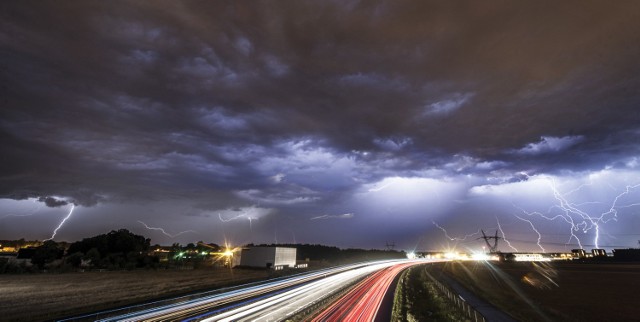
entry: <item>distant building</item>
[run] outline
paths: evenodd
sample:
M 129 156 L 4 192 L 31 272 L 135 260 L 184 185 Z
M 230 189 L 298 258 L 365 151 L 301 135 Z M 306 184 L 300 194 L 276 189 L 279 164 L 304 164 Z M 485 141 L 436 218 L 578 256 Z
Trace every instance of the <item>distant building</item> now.
M 605 249 L 592 249 L 592 253 L 593 257 L 607 257 L 607 254 Z
M 171 246 L 157 246 L 155 247 L 149 251 L 149 255 L 158 257 L 159 262 L 168 262 L 170 257 L 174 252 L 174 248 Z
M 288 267 L 292 268 L 296 267 L 296 248 L 286 247 L 250 247 L 248 248 L 243 248 L 240 253 L 239 265 L 250 267 L 262 267 L 276 270 L 280 270 Z
M 550 258 L 553 260 L 569 260 L 573 258 L 573 254 L 571 253 L 549 253 Z
M 515 262 L 516 261 L 549 261 L 552 259 L 549 257 L 544 257 L 543 254 L 537 253 L 513 253 Z
M 571 251 L 574 258 L 578 259 L 582 259 L 587 257 L 584 249 L 572 249 Z
M 619 261 L 640 261 L 640 249 L 634 249 L 628 248 L 630 249 L 615 249 L 613 250 L 613 254 L 614 260 Z

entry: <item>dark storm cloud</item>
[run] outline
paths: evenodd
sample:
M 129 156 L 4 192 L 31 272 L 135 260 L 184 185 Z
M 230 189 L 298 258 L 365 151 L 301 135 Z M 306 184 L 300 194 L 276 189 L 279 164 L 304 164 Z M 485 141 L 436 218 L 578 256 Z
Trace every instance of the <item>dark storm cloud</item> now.
M 57 199 L 53 197 L 41 197 L 37 200 L 40 202 L 44 202 L 47 207 L 58 207 L 63 206 L 68 204 L 68 202 L 64 200 Z
M 529 174 L 625 167 L 640 153 L 636 143 L 640 138 L 640 64 L 636 61 L 640 54 L 640 9 L 637 3 L 531 2 L 456 3 L 423 1 L 371 2 L 208 2 L 44 1 L 35 3 L 9 2 L 0 3 L 0 64 L 2 107 L 0 114 L 0 196 L 17 199 L 55 195 L 87 207 L 103 201 L 189 199 L 200 209 L 224 209 L 252 204 L 295 209 L 341 199 L 340 194 L 392 176 L 422 176 L 443 177 L 468 174 L 501 178 L 504 182 L 521 180 L 523 171 Z

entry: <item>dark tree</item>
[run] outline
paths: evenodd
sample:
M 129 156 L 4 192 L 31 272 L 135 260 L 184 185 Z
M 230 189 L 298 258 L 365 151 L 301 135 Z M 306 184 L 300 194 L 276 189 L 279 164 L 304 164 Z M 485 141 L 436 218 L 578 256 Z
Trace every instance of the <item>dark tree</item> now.
M 80 241 L 72 243 L 69 248 L 68 252 L 72 254 L 78 252 L 85 254 L 85 259 L 90 259 L 93 266 L 111 268 L 125 268 L 129 269 L 137 267 L 141 267 L 145 265 L 144 257 L 146 256 L 150 246 L 150 239 L 147 239 L 143 236 L 134 234 L 125 229 L 116 230 L 108 233 L 84 239 Z
M 44 269 L 45 265 L 50 263 L 57 259 L 61 258 L 63 254 L 64 250 L 60 249 L 57 243 L 51 240 L 43 242 L 44 244 L 36 248 L 31 259 L 32 264 L 36 265 L 40 269 Z
M 85 260 L 89 260 L 92 266 L 97 266 L 100 261 L 101 257 L 100 253 L 97 248 L 92 248 L 85 254 L 84 258 Z
M 71 254 L 66 257 L 65 262 L 72 265 L 74 267 L 80 267 L 82 260 L 84 256 L 83 253 L 79 252 L 76 252 Z

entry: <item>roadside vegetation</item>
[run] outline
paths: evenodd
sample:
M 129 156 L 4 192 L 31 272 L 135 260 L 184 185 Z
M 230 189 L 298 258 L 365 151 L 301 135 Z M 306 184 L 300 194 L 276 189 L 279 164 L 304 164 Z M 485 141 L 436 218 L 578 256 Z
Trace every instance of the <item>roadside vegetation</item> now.
M 392 313 L 392 321 L 397 322 L 430 321 L 465 321 L 466 317 L 461 313 L 451 304 L 447 298 L 440 294 L 435 285 L 427 276 L 426 270 L 426 265 L 418 265 L 410 268 L 404 271 L 401 275 L 396 288 Z
M 125 269 L 129 270 L 141 268 L 159 268 L 159 258 L 149 253 L 150 245 L 150 239 L 132 233 L 125 229 L 109 232 L 109 233 L 83 239 L 70 244 L 56 242 L 51 240 L 43 242 L 40 246 L 21 249 L 18 255 L 18 259 L 21 255 L 31 259 L 28 261 L 10 261 L 6 259 L 0 262 L 0 273 L 26 273 L 41 272 L 45 270 L 56 272 L 72 271 L 79 268 L 94 269 L 121 270 Z

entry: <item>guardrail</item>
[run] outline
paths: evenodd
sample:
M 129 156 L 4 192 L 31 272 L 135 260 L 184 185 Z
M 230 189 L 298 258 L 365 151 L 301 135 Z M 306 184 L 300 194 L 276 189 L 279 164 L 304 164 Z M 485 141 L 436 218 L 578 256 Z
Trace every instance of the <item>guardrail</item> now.
M 473 307 L 466 302 L 463 297 L 453 291 L 447 286 L 443 283 L 438 280 L 434 277 L 428 272 L 426 272 L 427 275 L 436 286 L 441 293 L 451 301 L 454 305 L 457 308 L 466 316 L 472 321 L 477 322 L 485 322 L 487 321 L 484 316 Z

